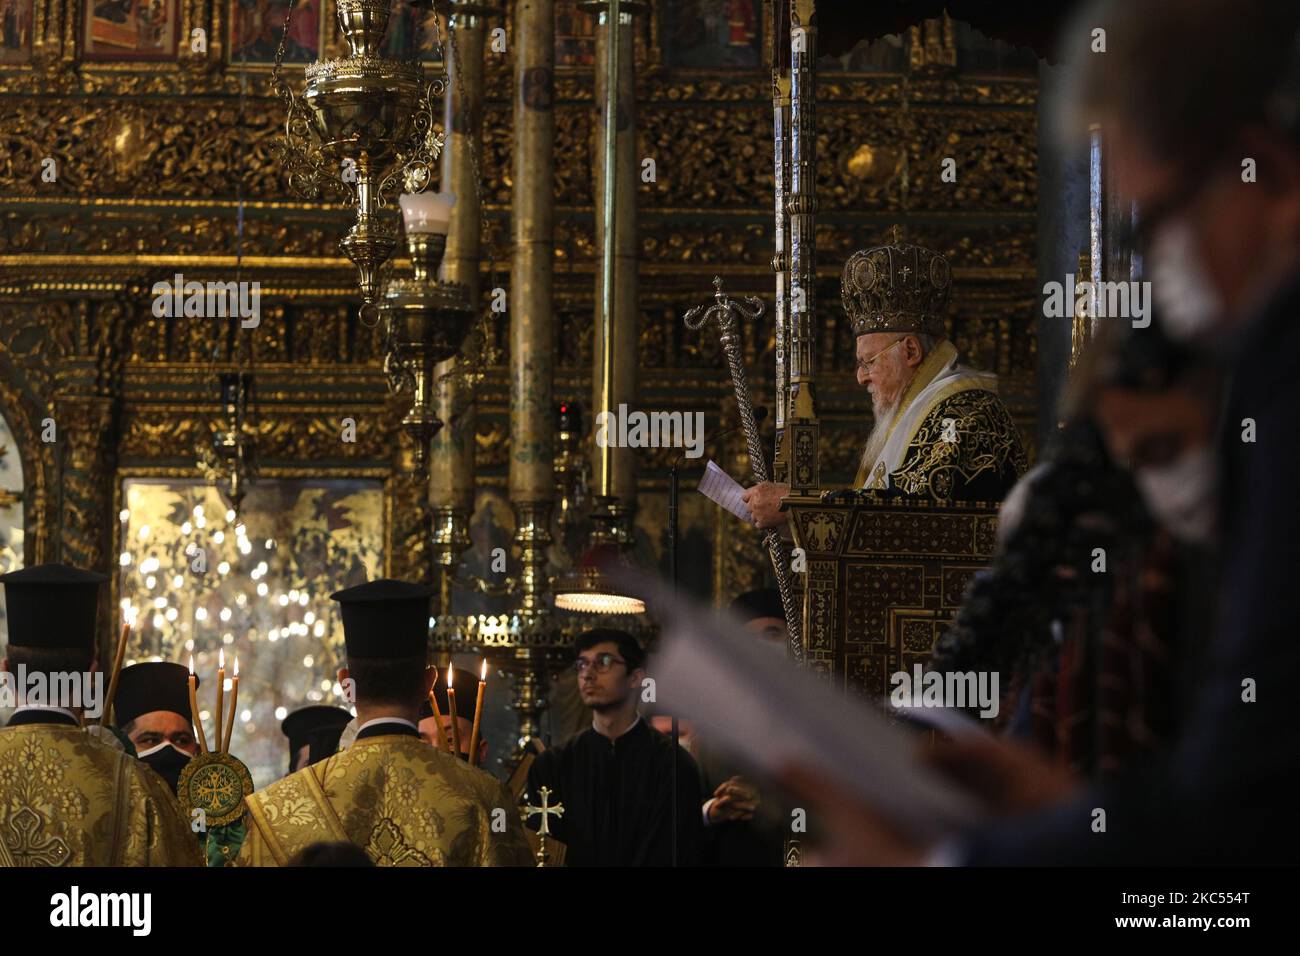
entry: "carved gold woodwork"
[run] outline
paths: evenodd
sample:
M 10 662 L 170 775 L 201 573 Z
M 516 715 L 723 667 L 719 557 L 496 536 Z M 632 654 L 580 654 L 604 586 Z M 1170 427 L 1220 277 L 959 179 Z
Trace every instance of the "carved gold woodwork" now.
M 228 64 L 226 2 L 180 0 L 181 26 L 207 29 L 208 54 L 191 54 L 184 40 L 175 63 L 81 63 L 76 50 L 81 3 L 35 0 L 33 62 L 0 68 L 5 117 L 0 150 L 0 400 L 23 448 L 31 560 L 55 559 L 68 521 L 84 523 L 69 547 L 104 561 L 110 540 L 93 535 L 87 509 L 114 485 L 115 468 L 174 469 L 168 448 L 187 446 L 216 408 L 212 369 L 230 361 L 233 331 L 208 320 L 155 318 L 148 309 L 148 284 L 180 272 L 202 279 L 230 279 L 241 248 L 243 276 L 263 283 L 263 322 L 251 335 L 259 385 L 258 446 L 276 467 L 387 475 L 394 569 L 420 568 L 420 490 L 400 479 L 405 453 L 396 443 L 374 336 L 348 306 L 351 270 L 335 247 L 349 214 L 344 206 L 292 201 L 270 152 L 284 116 L 269 86 L 269 65 L 242 69 Z M 1037 85 L 1031 78 L 966 76 L 950 66 L 951 24 L 920 28 L 910 75 L 827 72 L 818 77 L 818 358 L 821 464 L 828 483 L 848 482 L 870 423 L 869 404 L 852 380 L 850 338 L 834 284 L 849 253 L 879 241 L 903 210 L 924 218 L 914 237 L 947 256 L 955 272 L 951 334 L 967 362 L 1002 375 L 1002 392 L 1027 439 L 1034 431 Z M 717 351 L 675 327 L 675 318 L 722 267 L 733 295 L 771 295 L 771 80 L 768 71 L 682 71 L 663 68 L 657 16 L 637 41 L 637 153 L 656 158 L 657 179 L 638 186 L 640 294 L 639 388 L 659 409 L 706 410 L 714 426 L 728 383 Z M 563 69 L 555 77 L 556 164 L 555 225 L 556 398 L 590 395 L 593 271 L 600 267 L 592 217 L 591 139 L 596 110 L 591 70 Z M 485 56 L 482 166 L 488 249 L 509 250 L 513 49 Z M 508 323 L 500 321 L 489 352 L 500 357 L 476 388 L 475 457 L 479 483 L 503 489 L 509 453 Z M 714 588 L 721 600 L 757 583 L 758 537 L 718 519 Z M 110 415 L 100 440 L 42 444 L 40 421 L 60 411 L 89 427 Z M 746 335 L 747 361 L 755 391 L 771 393 L 771 327 Z M 638 461 L 641 495 L 662 496 L 668 450 L 650 448 Z M 942 183 L 939 160 L 962 142 L 961 182 Z M 483 263 L 482 290 L 508 285 L 508 262 Z M 357 419 L 357 442 L 340 444 L 337 423 L 346 415 Z M 325 0 L 325 56 L 331 53 L 333 3 Z M 81 463 L 65 502 L 61 469 Z M 42 182 L 41 160 L 56 159 L 58 180 Z M 907 194 L 893 170 L 906 158 Z M 239 237 L 236 177 L 245 200 Z M 56 375 L 71 355 L 76 375 Z
M 991 559 L 995 545 L 997 507 L 985 505 L 926 507 L 925 503 L 893 499 L 863 504 L 833 504 L 814 497 L 791 497 L 786 500 L 796 545 L 805 551 L 804 654 L 808 666 L 836 686 L 878 699 L 890 693 L 889 675 L 927 661 L 937 638 L 957 610 L 969 578 Z

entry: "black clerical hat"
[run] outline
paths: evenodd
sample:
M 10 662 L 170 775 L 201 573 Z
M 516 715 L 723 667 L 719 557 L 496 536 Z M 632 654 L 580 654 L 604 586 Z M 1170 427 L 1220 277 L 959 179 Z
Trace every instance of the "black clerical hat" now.
M 109 579 L 105 575 L 60 564 L 44 564 L 0 575 L 0 583 L 4 584 L 8 625 L 7 643 L 18 646 L 57 649 L 75 648 L 88 650 L 94 647 L 96 615 L 100 585 Z
M 336 753 L 342 732 L 353 716 L 348 711 L 339 707 L 323 705 L 312 705 L 300 708 L 289 714 L 281 724 L 281 731 L 288 738 L 290 771 L 297 753 L 304 746 L 309 746 L 308 766 Z
M 479 681 L 477 674 L 467 669 L 457 669 L 453 671 L 457 705 L 457 717 L 473 721 L 476 707 L 478 685 Z M 450 705 L 448 699 L 444 668 L 439 671 L 437 683 L 434 690 L 441 713 L 445 716 L 450 716 Z M 420 718 L 424 719 L 433 716 L 432 707 L 426 695 L 421 705 Z
M 750 591 L 740 595 L 731 602 L 730 609 L 733 614 L 743 621 L 748 621 L 757 618 L 768 617 L 784 619 L 785 616 L 779 590 L 771 588 L 763 588 Z
M 347 655 L 361 658 L 393 658 L 421 656 L 426 652 L 429 628 L 429 598 L 437 591 L 434 587 L 388 579 L 380 579 L 333 593 L 330 597 L 339 603 Z
M 120 673 L 118 687 L 113 705 L 114 723 L 121 728 L 143 714 L 160 711 L 177 714 L 188 721 L 192 721 L 188 689 L 189 669 L 177 662 L 143 662 L 124 667 Z

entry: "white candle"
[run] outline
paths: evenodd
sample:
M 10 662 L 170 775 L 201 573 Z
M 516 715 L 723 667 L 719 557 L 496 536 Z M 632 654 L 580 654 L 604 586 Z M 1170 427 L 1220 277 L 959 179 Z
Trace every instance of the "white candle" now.
M 416 194 L 400 194 L 399 201 L 407 234 L 420 234 L 424 233 L 447 234 L 452 209 L 455 203 L 455 196 L 448 193 L 435 193 L 430 191 Z

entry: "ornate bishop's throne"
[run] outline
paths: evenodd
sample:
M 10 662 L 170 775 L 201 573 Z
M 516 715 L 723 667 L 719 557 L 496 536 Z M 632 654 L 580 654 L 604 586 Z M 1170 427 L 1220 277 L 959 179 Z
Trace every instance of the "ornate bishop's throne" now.
M 995 504 L 954 504 L 940 507 L 923 502 L 876 498 L 868 494 L 840 501 L 824 500 L 819 496 L 792 496 L 786 500 L 796 546 L 802 549 L 806 562 L 801 627 L 805 666 L 826 677 L 835 687 L 879 698 L 889 693 L 889 675 L 927 661 L 938 638 L 956 612 L 970 577 L 993 557 L 998 509 Z

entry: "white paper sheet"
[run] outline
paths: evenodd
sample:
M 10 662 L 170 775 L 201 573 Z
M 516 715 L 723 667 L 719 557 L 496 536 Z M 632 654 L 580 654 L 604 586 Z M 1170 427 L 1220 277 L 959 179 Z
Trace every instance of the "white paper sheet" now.
M 721 507 L 749 524 L 753 524 L 753 517 L 741 498 L 744 488 L 710 459 L 697 489 Z
M 833 687 L 760 645 L 735 621 L 672 594 L 665 585 L 642 576 L 623 573 L 663 625 L 663 644 L 653 668 L 659 699 L 670 711 L 691 720 L 704 736 L 764 772 L 777 777 L 784 768 L 798 764 L 832 777 L 917 838 L 934 840 L 977 821 L 982 814 L 975 799 L 922 764 L 915 734 L 894 726 L 872 704 L 851 698 L 842 688 Z

